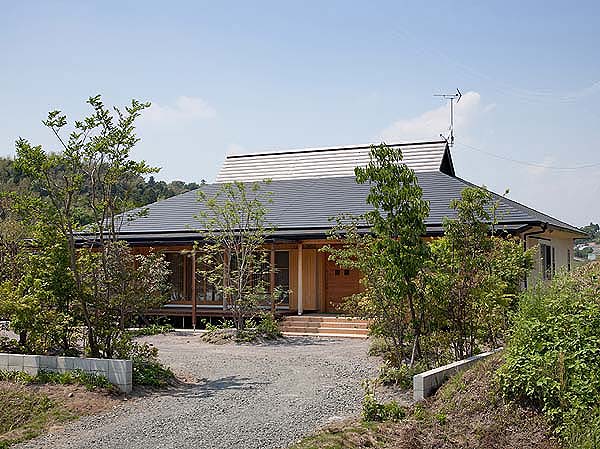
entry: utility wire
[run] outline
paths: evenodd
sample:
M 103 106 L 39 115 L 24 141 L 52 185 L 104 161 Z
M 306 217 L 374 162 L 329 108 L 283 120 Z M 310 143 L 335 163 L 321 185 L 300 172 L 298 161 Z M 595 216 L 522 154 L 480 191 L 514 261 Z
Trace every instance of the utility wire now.
M 600 167 L 600 162 L 596 163 L 589 164 L 577 166 L 568 167 L 564 167 L 552 166 L 525 161 L 514 159 L 493 153 L 461 142 L 456 142 L 456 144 L 468 149 L 485 154 L 491 157 L 523 165 L 530 166 L 538 168 L 550 169 L 555 170 L 577 170 L 591 168 L 596 167 Z
M 448 55 L 435 49 L 425 45 L 423 39 L 418 39 L 404 28 L 396 28 L 391 31 L 392 34 L 409 44 L 409 48 L 425 56 L 430 55 L 437 59 L 442 59 L 456 68 L 470 75 L 488 82 L 491 88 L 503 94 L 513 96 L 530 103 L 547 102 L 555 102 L 570 103 L 575 102 L 583 98 L 600 93 L 600 79 L 595 80 L 591 85 L 585 87 L 564 92 L 560 92 L 549 90 L 533 90 L 517 87 L 481 72 L 468 65 L 448 56 Z

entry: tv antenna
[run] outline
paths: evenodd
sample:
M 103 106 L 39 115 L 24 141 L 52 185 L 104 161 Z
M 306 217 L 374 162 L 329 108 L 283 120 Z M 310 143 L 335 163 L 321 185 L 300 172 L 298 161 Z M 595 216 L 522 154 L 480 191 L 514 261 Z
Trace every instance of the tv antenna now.
M 458 103 L 462 97 L 462 94 L 457 87 L 456 93 L 450 94 L 434 94 L 435 97 L 439 97 L 446 100 L 450 100 L 450 126 L 449 128 L 450 134 L 448 138 L 444 137 L 446 136 L 440 135 L 452 146 L 454 143 L 454 102 Z

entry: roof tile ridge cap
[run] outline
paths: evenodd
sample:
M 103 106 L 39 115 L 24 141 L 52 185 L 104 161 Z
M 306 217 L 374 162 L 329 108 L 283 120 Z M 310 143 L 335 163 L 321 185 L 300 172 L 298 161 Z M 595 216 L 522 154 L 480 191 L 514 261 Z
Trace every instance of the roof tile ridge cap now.
M 385 142 L 378 143 L 373 143 L 350 145 L 326 147 L 313 147 L 293 149 L 284 149 L 268 150 L 253 152 L 238 154 L 227 154 L 225 160 L 230 159 L 261 156 L 290 154 L 333 151 L 359 149 L 368 149 L 374 146 L 380 145 Z M 447 144 L 446 140 L 434 140 L 432 141 L 402 142 L 384 144 L 390 147 L 397 147 L 435 145 Z

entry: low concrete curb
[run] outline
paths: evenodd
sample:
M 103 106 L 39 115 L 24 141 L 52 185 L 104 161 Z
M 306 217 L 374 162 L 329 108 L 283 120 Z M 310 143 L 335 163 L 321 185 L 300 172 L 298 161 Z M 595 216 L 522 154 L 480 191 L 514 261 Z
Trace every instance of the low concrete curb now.
M 441 385 L 448 379 L 455 374 L 468 368 L 477 362 L 486 358 L 502 350 L 504 348 L 499 348 L 492 351 L 479 354 L 463 360 L 459 361 L 431 370 L 413 376 L 413 398 L 415 402 L 420 401 L 434 394 Z
M 0 370 L 7 371 L 22 371 L 30 375 L 35 376 L 41 371 L 48 371 L 62 373 L 70 371 L 79 370 L 92 374 L 101 375 L 105 377 L 123 392 L 129 394 L 132 390 L 132 360 L 65 357 L 54 356 L 32 355 L 12 354 L 0 353 Z

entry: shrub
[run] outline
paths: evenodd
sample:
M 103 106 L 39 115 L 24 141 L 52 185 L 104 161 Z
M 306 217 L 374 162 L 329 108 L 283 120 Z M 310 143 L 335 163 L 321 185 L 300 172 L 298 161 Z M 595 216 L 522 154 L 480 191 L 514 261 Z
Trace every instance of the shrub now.
M 537 286 L 521 296 L 520 307 L 514 319 L 504 364 L 499 372 L 500 385 L 506 397 L 526 402 L 540 407 L 556 428 L 557 433 L 566 439 L 574 426 L 584 427 L 595 426 L 596 434 L 598 420 L 594 421 L 592 411 L 600 401 L 600 263 L 592 263 L 571 273 L 564 273 L 555 277 L 550 284 Z
M 23 354 L 27 353 L 27 349 L 20 345 L 17 340 L 13 339 L 9 339 L 8 337 L 0 337 L 0 352 L 4 353 L 17 354 Z
M 420 364 L 411 367 L 407 364 L 402 364 L 399 368 L 395 367 L 388 363 L 385 363 L 380 366 L 378 380 L 385 385 L 393 385 L 404 389 L 408 389 L 412 388 L 413 382 L 413 376 L 426 370 L 426 368 Z
M 155 360 L 133 360 L 133 384 L 138 385 L 157 387 L 162 387 L 167 385 L 173 381 L 175 377 L 171 369 L 163 365 L 159 362 Z
M 282 336 L 279 326 L 278 322 L 274 316 L 270 313 L 264 313 L 261 318 L 261 320 L 256 327 L 260 335 L 264 338 L 269 340 L 273 340 L 278 338 Z
M 385 403 L 379 403 L 375 397 L 373 382 L 366 381 L 364 385 L 365 391 L 362 408 L 362 416 L 364 421 L 369 422 L 398 421 L 405 417 L 405 411 L 396 401 L 392 401 Z
M 566 427 L 563 433 L 563 439 L 567 447 L 575 449 L 598 449 L 600 446 L 600 408 L 596 407 L 592 413 L 585 417 L 581 417 L 570 424 Z
M 131 342 L 129 352 L 126 358 L 130 358 L 133 364 L 132 375 L 133 384 L 138 385 L 156 387 L 162 387 L 167 385 L 175 379 L 175 375 L 169 367 L 162 365 L 158 359 L 158 349 L 146 343 L 139 343 Z

